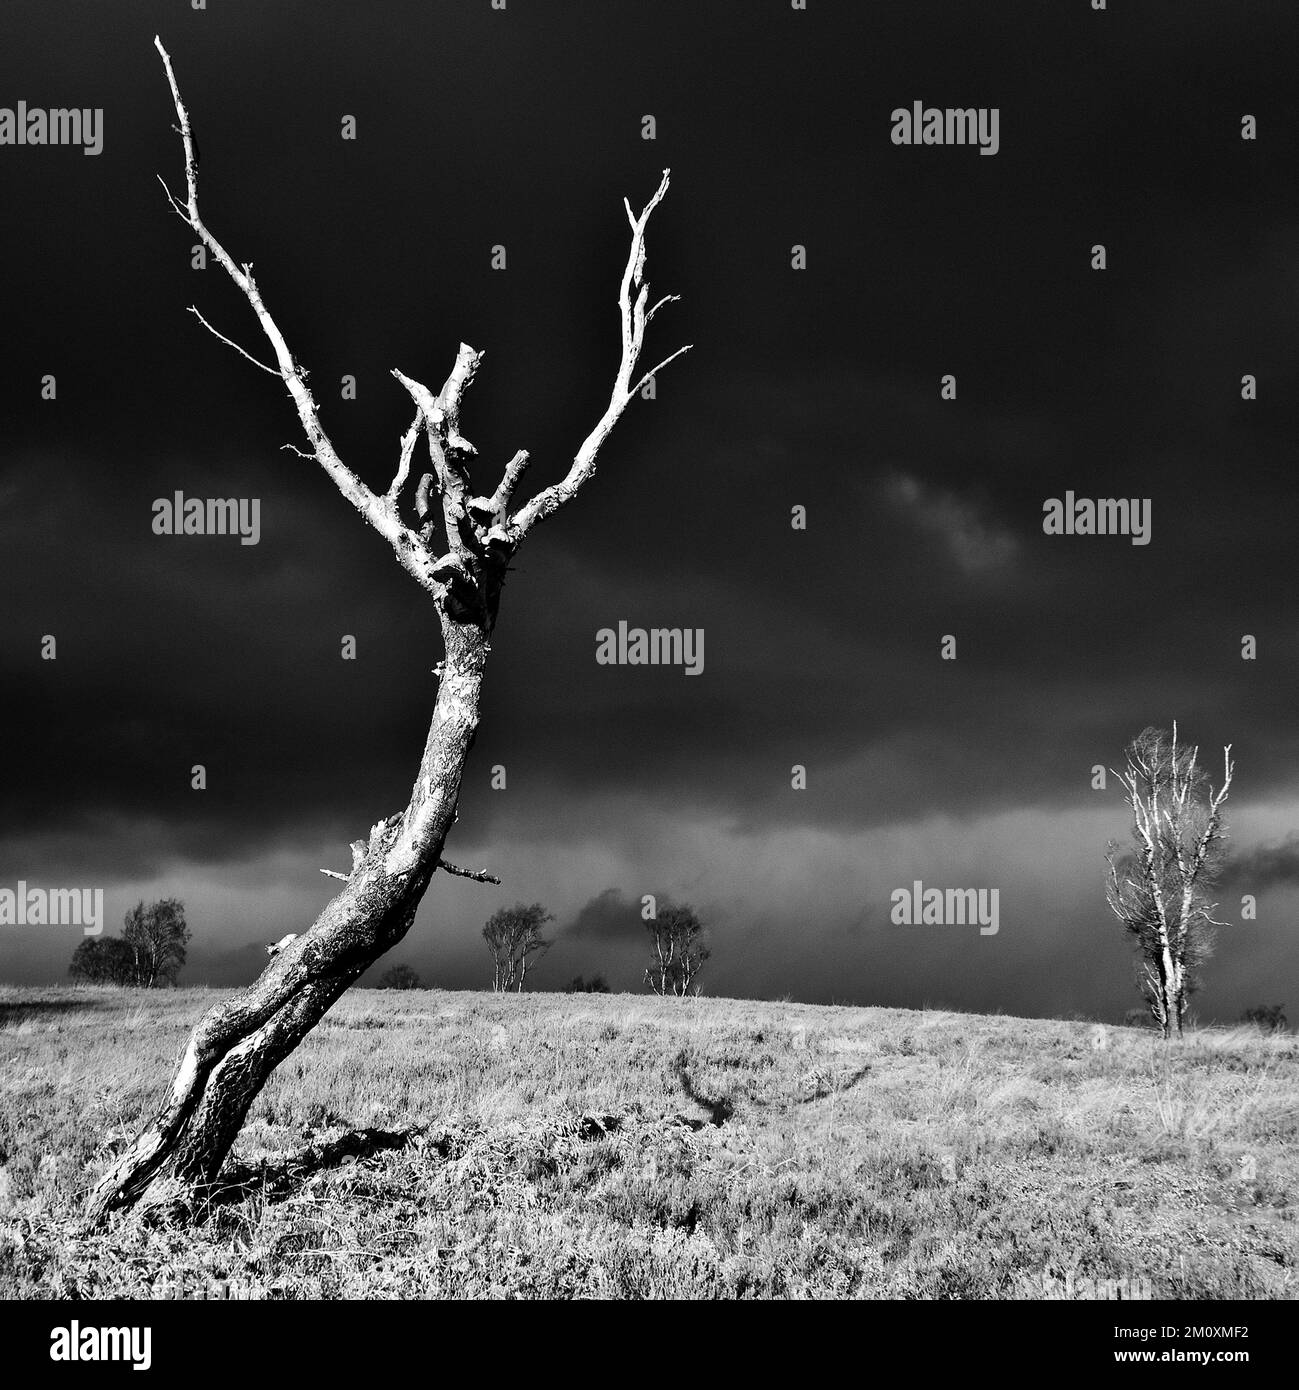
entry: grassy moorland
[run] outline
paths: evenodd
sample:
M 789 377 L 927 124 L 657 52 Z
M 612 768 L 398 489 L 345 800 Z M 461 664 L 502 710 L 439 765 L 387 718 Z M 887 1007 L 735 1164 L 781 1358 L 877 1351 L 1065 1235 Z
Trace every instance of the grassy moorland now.
M 1152 1297 L 1294 1298 L 1299 1247 L 1299 1039 L 1250 1031 L 1202 1031 L 1169 1048 L 1144 1032 L 1075 1022 L 714 999 L 352 991 L 259 1097 L 240 1142 L 231 1188 L 197 1226 L 164 1207 L 117 1216 L 103 1232 L 85 1231 L 78 1212 L 88 1186 L 127 1141 L 167 1080 L 191 1024 L 217 992 L 0 988 L 0 1297 L 731 1297 L 1043 1298 L 1148 1292 Z

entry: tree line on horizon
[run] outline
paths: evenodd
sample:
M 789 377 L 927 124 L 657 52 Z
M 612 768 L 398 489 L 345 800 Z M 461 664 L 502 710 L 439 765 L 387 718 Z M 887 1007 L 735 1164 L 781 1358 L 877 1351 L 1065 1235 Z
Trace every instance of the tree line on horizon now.
M 1126 850 L 1112 840 L 1107 849 L 1106 901 L 1135 946 L 1135 982 L 1144 1002 L 1141 1008 L 1128 1010 L 1123 1023 L 1156 1027 L 1165 1038 L 1182 1035 L 1190 999 L 1201 988 L 1203 967 L 1212 953 L 1218 921 L 1209 893 L 1223 871 L 1225 829 L 1222 814 L 1234 773 L 1230 744 L 1224 748 L 1223 779 L 1216 789 L 1199 763 L 1197 747 L 1180 741 L 1175 721 L 1171 731 L 1147 727 L 1126 746 L 1124 770 L 1116 773 L 1132 815 L 1131 843 Z M 86 938 L 75 950 L 68 972 L 75 982 L 149 988 L 174 985 L 185 962 L 190 935 L 182 900 L 166 897 L 146 906 L 142 901 L 125 914 L 123 935 Z M 652 955 L 642 982 L 660 997 L 699 994 L 699 974 L 712 953 L 703 940 L 705 927 L 692 905 L 663 905 L 645 922 Z M 523 993 L 529 972 L 554 943 L 542 931 L 555 917 L 541 903 L 519 903 L 496 910 L 481 929 L 492 963 L 492 990 L 497 993 Z M 1256 1005 L 1244 1011 L 1240 1021 L 1268 1031 L 1285 1031 L 1289 1025 L 1282 1004 Z M 420 977 L 410 965 L 398 963 L 381 975 L 377 988 L 403 990 L 422 988 Z M 564 993 L 610 993 L 611 989 L 603 974 L 588 979 L 578 974 L 564 988 Z
M 702 941 L 705 927 L 694 908 L 688 905 L 664 905 L 645 925 L 651 939 L 652 961 L 644 970 L 643 981 L 655 994 L 681 997 L 699 991 L 698 976 L 712 952 Z M 493 993 L 523 993 L 530 970 L 555 943 L 542 935 L 545 925 L 556 919 L 541 903 L 520 904 L 496 910 L 481 929 L 491 960 Z M 390 967 L 379 979 L 376 987 L 390 991 L 422 988 L 420 976 L 410 965 L 401 962 Z M 588 978 L 579 973 L 562 988 L 565 994 L 614 992 L 602 972 Z

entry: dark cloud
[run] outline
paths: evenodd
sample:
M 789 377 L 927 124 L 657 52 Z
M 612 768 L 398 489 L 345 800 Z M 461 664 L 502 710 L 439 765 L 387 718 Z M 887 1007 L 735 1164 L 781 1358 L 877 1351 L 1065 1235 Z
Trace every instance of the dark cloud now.
M 1291 834 L 1284 842 L 1259 847 L 1242 855 L 1233 856 L 1228 869 L 1232 882 L 1256 894 L 1281 886 L 1299 885 L 1299 836 Z
M 489 352 L 462 420 L 488 475 L 519 447 L 530 448 L 537 487 L 559 476 L 609 396 L 627 197 L 643 200 L 670 163 L 674 185 L 650 232 L 650 280 L 684 297 L 655 320 L 653 349 L 696 344 L 617 427 L 589 492 L 530 539 L 506 591 L 453 855 L 506 876 L 501 893 L 439 882 L 411 938 L 412 962 L 429 981 L 482 983 L 481 921 L 505 901 L 542 899 L 566 925 L 544 971 L 605 970 L 634 986 L 640 893 L 668 891 L 712 913 L 716 988 L 912 1002 L 922 994 L 1029 1011 L 1117 997 L 1093 862 L 1127 818 L 1089 784 L 1140 728 L 1174 719 L 1207 750 L 1233 742 L 1239 771 L 1230 810 L 1251 813 L 1256 879 L 1285 888 L 1296 785 L 1293 440 L 1298 435 L 1299 129 L 1287 120 L 1299 15 L 1289 3 L 1256 3 L 1240 24 L 1163 0 L 1116 36 L 1107 16 L 1016 0 L 995 7 L 815 6 L 803 13 L 743 3 L 453 8 L 432 27 L 427 5 L 394 0 L 382 25 L 357 5 L 168 19 L 164 33 L 201 140 L 205 216 L 258 281 L 307 368 L 339 451 L 376 488 L 388 483 L 407 409 L 391 367 L 439 382 L 462 338 Z M 172 891 L 192 902 L 213 980 L 243 970 L 242 942 L 275 939 L 315 913 L 351 839 L 406 801 L 434 693 L 436 627 L 422 596 L 317 469 L 286 450 L 298 424 L 276 383 L 206 334 L 186 306 L 260 352 L 247 306 L 217 269 L 191 270 L 188 235 L 151 179 L 180 171 L 152 6 L 11 2 L 0 55 L 0 98 L 104 106 L 105 153 L 2 148 L 6 277 L 0 521 L 7 591 L 0 607 L 0 883 L 26 875 L 98 882 L 123 900 Z M 879 932 L 880 903 L 912 874 L 941 881 L 1028 881 L 1021 850 L 1057 876 L 994 944 L 900 943 Z M 1001 153 L 892 147 L 888 112 L 915 99 L 1001 107 Z M 595 632 L 618 623 L 705 629 L 705 672 L 596 666 Z M 1153 542 L 1042 535 L 1042 501 L 1064 494 L 1151 498 Z M 261 542 L 153 536 L 151 501 L 174 494 L 260 498 Z M 61 972 L 66 943 L 0 937 L 0 974 Z M 1238 959 L 1284 973 L 1294 958 L 1260 936 Z M 1063 975 L 1051 958 L 1082 940 L 1097 954 Z M 1238 140 L 1241 111 L 1258 112 L 1262 139 Z M 1095 241 L 1110 251 L 1103 277 L 1087 265 Z M 357 115 L 359 140 L 338 139 L 341 114 Z M 1243 372 L 1258 374 L 1259 400 L 1240 400 Z M 58 376 L 57 402 L 38 399 L 44 372 Z M 790 270 L 792 244 L 808 247 L 808 271 Z M 430 43 L 448 60 L 426 81 Z
M 639 902 L 627 898 L 620 889 L 611 886 L 585 903 L 572 920 L 564 925 L 562 930 L 567 936 L 625 943 L 636 938 L 643 929 Z

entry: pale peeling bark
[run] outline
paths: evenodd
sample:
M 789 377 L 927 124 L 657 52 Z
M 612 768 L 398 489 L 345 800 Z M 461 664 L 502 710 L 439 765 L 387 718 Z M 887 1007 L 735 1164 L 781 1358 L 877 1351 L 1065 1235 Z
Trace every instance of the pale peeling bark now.
M 254 984 L 208 1011 L 193 1031 L 168 1092 L 147 1127 L 94 1187 L 87 1209 L 93 1220 L 134 1202 L 163 1180 L 200 1195 L 214 1183 L 250 1108 L 268 1078 L 357 977 L 404 936 L 437 869 L 486 882 L 500 881 L 485 871 L 461 869 L 441 857 L 455 820 L 462 773 L 478 727 L 481 687 L 504 579 L 516 548 L 530 527 L 568 501 L 592 474 L 600 447 L 637 388 L 631 386 L 648 319 L 643 282 L 645 225 L 668 188 L 668 172 L 639 218 L 628 211 L 634 235 L 619 295 L 622 348 L 610 405 L 579 449 L 565 478 L 510 514 L 512 499 L 529 461 L 526 451 L 516 452 L 491 495 L 473 493 L 467 463 L 476 452 L 460 428 L 462 397 L 485 355 L 463 343 L 439 393 L 394 370 L 417 407 L 414 421 L 401 439 L 396 472 L 386 493 L 378 496 L 342 462 L 321 423 L 306 377 L 259 293 L 250 264 L 237 265 L 199 215 L 197 169 L 190 124 L 168 54 L 156 38 L 173 97 L 185 156 L 186 199 L 167 197 L 247 299 L 275 356 L 276 368 L 259 361 L 195 314 L 217 337 L 284 382 L 311 448 L 297 453 L 317 461 L 341 493 L 389 543 L 400 563 L 436 603 L 445 653 L 428 734 L 407 808 L 373 827 L 367 840 L 354 842 L 351 873 L 324 870 L 345 885 L 309 928 L 282 948 Z M 416 487 L 417 529 L 404 524 L 401 511 L 420 434 L 424 435 L 433 469 Z

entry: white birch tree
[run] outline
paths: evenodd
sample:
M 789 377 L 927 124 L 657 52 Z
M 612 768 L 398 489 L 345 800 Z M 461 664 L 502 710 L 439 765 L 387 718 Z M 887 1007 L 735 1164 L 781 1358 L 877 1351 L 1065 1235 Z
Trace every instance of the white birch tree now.
M 645 923 L 651 938 L 653 953 L 651 964 L 645 970 L 645 982 L 657 995 L 687 996 L 693 989 L 697 995 L 699 988 L 697 977 L 712 953 L 702 940 L 704 927 L 694 910 L 688 905 L 659 907 L 654 917 Z
M 1200 969 L 1212 949 L 1216 904 L 1208 901 L 1208 892 L 1221 866 L 1224 834 L 1221 809 L 1227 798 L 1233 774 L 1230 744 L 1224 748 L 1224 779 L 1216 792 L 1198 763 L 1198 748 L 1179 743 L 1176 722 L 1171 733 L 1148 727 L 1127 746 L 1125 771 L 1116 773 L 1133 816 L 1133 849 L 1123 854 L 1113 841 L 1107 850 L 1107 902 L 1135 943 L 1138 957 L 1138 981 L 1151 1014 L 1165 1038 L 1182 1035 L 1184 1015 Z
M 522 992 L 526 981 L 526 975 L 534 957 L 543 954 L 553 943 L 542 938 L 541 931 L 544 924 L 555 919 L 539 902 L 528 906 L 521 903 L 511 908 L 501 908 L 485 923 L 482 934 L 493 960 L 493 989 L 495 993 Z

